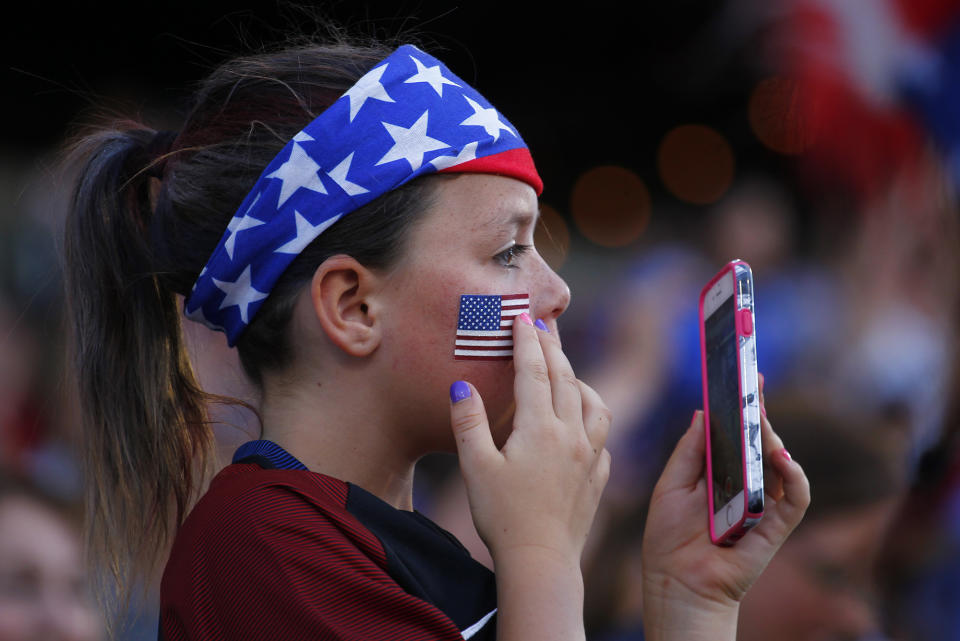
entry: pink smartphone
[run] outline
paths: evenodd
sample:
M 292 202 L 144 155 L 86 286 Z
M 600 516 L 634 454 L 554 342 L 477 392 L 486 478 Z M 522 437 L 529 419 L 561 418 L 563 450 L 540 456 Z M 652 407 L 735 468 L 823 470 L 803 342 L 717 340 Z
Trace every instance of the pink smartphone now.
M 759 393 L 752 272 L 748 264 L 738 259 L 725 266 L 702 290 L 699 301 L 699 319 L 701 342 L 710 538 L 715 545 L 732 545 L 761 520 L 764 508 L 763 467 L 760 427 Z

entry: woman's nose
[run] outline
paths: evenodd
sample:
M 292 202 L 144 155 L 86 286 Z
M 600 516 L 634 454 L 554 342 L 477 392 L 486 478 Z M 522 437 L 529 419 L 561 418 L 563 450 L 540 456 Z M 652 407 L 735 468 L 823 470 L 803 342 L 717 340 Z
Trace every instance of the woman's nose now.
M 536 307 L 533 311 L 553 330 L 555 329 L 555 321 L 569 306 L 571 298 L 569 286 L 549 265 L 540 258 L 541 272 L 539 282 L 535 283 L 532 292 L 536 299 Z

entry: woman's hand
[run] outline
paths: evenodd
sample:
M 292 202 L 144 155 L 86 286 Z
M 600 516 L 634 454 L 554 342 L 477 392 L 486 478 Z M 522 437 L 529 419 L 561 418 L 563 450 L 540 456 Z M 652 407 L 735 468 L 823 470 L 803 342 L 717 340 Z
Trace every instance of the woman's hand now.
M 708 500 L 705 476 L 704 413 L 697 411 L 690 427 L 678 443 L 653 492 L 643 541 L 644 621 L 647 640 L 658 641 L 669 639 L 735 639 L 739 601 L 802 517 L 810 501 L 809 484 L 800 466 L 792 460 L 764 414 L 761 419 L 765 464 L 765 507 L 763 520 L 731 548 L 712 545 L 708 532 Z
M 609 475 L 610 456 L 604 447 L 610 424 L 610 413 L 595 392 L 576 378 L 555 334 L 536 328 L 525 313 L 514 323 L 515 411 L 513 430 L 501 450 L 495 447 L 482 401 L 474 386 L 459 381 L 451 387 L 451 418 L 474 523 L 493 557 L 497 574 L 499 611 L 498 639 L 562 639 L 583 637 L 583 589 L 579 560 L 602 492 Z

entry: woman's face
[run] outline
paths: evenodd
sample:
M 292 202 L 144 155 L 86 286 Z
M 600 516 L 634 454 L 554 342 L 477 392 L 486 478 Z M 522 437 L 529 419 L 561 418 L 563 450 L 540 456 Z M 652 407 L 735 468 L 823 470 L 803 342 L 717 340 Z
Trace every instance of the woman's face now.
M 0 500 L 0 641 L 64 640 L 85 641 L 101 638 L 102 624 L 90 598 L 82 559 L 79 533 L 49 508 L 29 498 L 12 495 Z
M 896 507 L 895 500 L 886 500 L 847 514 L 828 517 L 802 525 L 787 541 L 744 598 L 741 608 L 738 641 L 757 641 L 771 639 L 782 641 L 834 641 L 863 639 L 876 632 L 878 623 L 875 608 L 873 567 L 885 532 Z
M 454 346 L 461 294 L 530 294 L 530 317 L 542 319 L 553 333 L 557 331 L 556 318 L 569 306 L 570 294 L 567 285 L 543 260 L 532 245 L 539 210 L 535 192 L 529 185 L 511 178 L 479 174 L 464 174 L 436 181 L 433 204 L 411 230 L 403 257 L 386 277 L 384 295 L 389 313 L 383 314 L 384 339 L 379 350 L 386 366 L 384 386 L 392 396 L 391 401 L 411 418 L 410 430 L 418 430 L 430 447 L 452 448 L 446 390 L 453 381 L 461 379 L 473 383 L 481 394 L 495 431 L 501 440 L 509 433 L 509 419 L 512 415 L 513 361 L 454 361 Z

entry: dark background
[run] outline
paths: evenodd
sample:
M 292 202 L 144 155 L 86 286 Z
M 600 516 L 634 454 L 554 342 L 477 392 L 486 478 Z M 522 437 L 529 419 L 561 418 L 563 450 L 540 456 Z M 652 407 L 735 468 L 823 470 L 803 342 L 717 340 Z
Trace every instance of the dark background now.
M 322 33 L 324 24 L 337 24 L 356 36 L 390 37 L 409 29 L 418 34 L 422 44 L 488 97 L 519 129 L 531 147 L 547 185 L 546 197 L 561 205 L 574 178 L 590 166 L 612 163 L 632 168 L 648 183 L 655 201 L 664 195 L 656 176 L 655 149 L 666 130 L 689 121 L 712 126 L 726 136 L 734 150 L 739 170 L 753 166 L 780 173 L 789 169 L 781 158 L 763 148 L 750 133 L 746 113 L 747 92 L 765 71 L 759 15 L 754 24 L 744 3 L 711 0 L 636 3 L 641 7 L 625 10 L 617 3 L 584 3 L 565 11 L 541 3 L 327 2 L 311 5 L 270 2 L 179 2 L 114 5 L 98 3 L 55 5 L 36 1 L 18 7 L 4 19 L 5 125 L 2 129 L 2 148 L 29 152 L 59 145 L 71 124 L 109 107 L 138 113 L 149 121 L 151 114 L 182 111 L 185 96 L 193 83 L 224 58 L 284 40 L 289 34 Z M 677 212 L 686 207 L 675 201 Z

